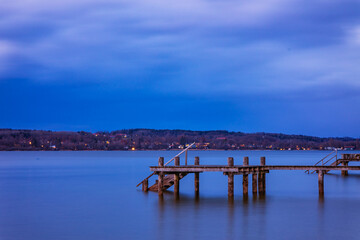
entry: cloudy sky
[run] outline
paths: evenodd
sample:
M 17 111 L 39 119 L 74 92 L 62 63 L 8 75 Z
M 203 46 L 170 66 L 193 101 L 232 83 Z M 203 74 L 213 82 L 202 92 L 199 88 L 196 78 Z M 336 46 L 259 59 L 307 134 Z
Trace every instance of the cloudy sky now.
M 60 0 L 13 0 L 0 3 L 0 128 L 18 128 L 64 130 L 85 130 L 92 131 L 131 128 L 160 128 L 205 130 L 216 129 L 249 132 L 277 132 L 324 136 L 360 136 L 360 0 L 317 0 L 313 1 L 297 0 L 185 0 L 181 1 L 167 0 Z

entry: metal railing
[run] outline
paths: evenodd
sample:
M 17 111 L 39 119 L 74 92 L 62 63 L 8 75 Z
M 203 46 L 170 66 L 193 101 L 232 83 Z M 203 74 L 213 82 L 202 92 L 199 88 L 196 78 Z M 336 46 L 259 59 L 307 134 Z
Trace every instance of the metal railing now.
M 194 142 L 191 144 L 182 151 L 176 155 L 163 165 L 165 166 L 172 162 L 176 157 L 178 157 L 185 152 L 185 165 L 187 165 L 187 159 L 188 155 L 187 153 L 190 148 L 196 143 Z M 154 172 L 151 174 L 140 182 L 140 183 L 135 186 L 138 187 L 143 183 L 143 182 L 148 180 L 148 179 L 154 175 L 155 175 L 155 172 Z
M 338 160 L 337 155 L 338 157 L 337 150 L 334 150 L 319 161 L 317 163 L 316 162 L 314 166 L 319 166 L 317 165 L 323 166 L 333 159 L 335 158 L 335 163 Z M 315 172 L 315 170 L 311 172 L 309 171 L 311 170 L 306 170 L 305 173 L 311 174 Z M 330 159 L 327 159 L 328 158 Z

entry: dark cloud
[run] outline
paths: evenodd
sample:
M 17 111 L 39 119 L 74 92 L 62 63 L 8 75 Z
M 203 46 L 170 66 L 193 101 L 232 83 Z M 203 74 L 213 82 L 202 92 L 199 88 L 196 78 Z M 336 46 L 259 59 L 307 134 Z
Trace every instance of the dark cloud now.
M 36 0 L 25 3 L 19 0 L 14 0 L 3 4 L 0 15 L 0 85 L 2 89 L 2 109 L 7 115 L 0 124 L 5 127 L 63 127 L 80 126 L 92 129 L 100 129 L 105 125 L 110 128 L 125 127 L 194 128 L 231 129 L 249 131 L 291 132 L 326 135 L 331 134 L 349 134 L 351 129 L 360 130 L 352 119 L 328 118 L 311 122 L 311 117 L 318 119 L 322 117 L 317 109 L 335 106 L 341 109 L 343 115 L 360 101 L 357 94 L 359 88 L 360 30 L 360 3 L 354 0 L 342 1 L 315 1 L 310 4 L 302 0 L 207 1 L 203 0 L 170 1 L 120 1 L 106 0 L 52 1 Z M 159 122 L 155 117 L 143 118 L 140 114 L 170 116 L 183 109 L 191 115 L 182 115 L 176 121 L 167 116 Z M 326 130 L 345 122 L 348 127 L 342 131 Z M 131 120 L 111 111 L 119 111 L 136 119 Z M 44 121 L 43 106 L 51 121 Z M 24 112 L 38 117 L 31 120 Z

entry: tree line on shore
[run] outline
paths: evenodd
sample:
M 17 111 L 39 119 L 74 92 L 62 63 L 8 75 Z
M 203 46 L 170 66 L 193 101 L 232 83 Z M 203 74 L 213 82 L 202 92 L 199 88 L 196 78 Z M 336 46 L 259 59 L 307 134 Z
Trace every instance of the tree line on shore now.
M 298 135 L 289 135 L 277 133 L 252 133 L 232 132 L 220 130 L 214 131 L 167 130 L 141 129 L 127 129 L 108 132 L 103 131 L 94 133 L 82 131 L 77 132 L 61 131 L 27 130 L 7 129 L 0 129 L 0 150 L 4 151 L 21 150 L 156 150 L 179 149 L 185 148 L 190 143 L 195 142 L 194 149 L 243 150 L 249 149 L 290 150 L 321 150 L 342 149 L 347 150 L 360 149 L 360 143 L 359 138 L 351 138 L 347 137 L 341 138 L 326 138 Z

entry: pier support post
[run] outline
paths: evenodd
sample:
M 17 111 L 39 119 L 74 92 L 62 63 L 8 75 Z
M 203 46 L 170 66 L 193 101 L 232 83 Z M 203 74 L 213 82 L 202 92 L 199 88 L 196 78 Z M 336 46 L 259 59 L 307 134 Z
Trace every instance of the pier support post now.
M 243 196 L 248 196 L 248 174 L 243 174 Z M 248 166 L 249 164 L 249 157 L 244 157 L 243 162 L 243 166 Z
M 164 175 L 163 172 L 159 172 L 158 175 L 158 193 L 161 197 L 163 194 L 163 179 Z M 158 165 L 161 167 L 165 166 L 164 165 L 164 157 L 160 157 L 158 161 Z
M 254 173 L 252 175 L 252 189 L 253 195 L 255 195 L 256 197 L 257 193 L 257 175 L 258 174 Z
M 199 196 L 199 173 L 195 173 L 194 181 L 195 191 L 195 197 L 198 198 Z M 196 157 L 195 158 L 194 165 L 199 165 L 200 161 L 198 156 Z
M 178 156 L 174 158 L 174 164 L 175 166 L 179 166 L 180 164 L 180 157 Z
M 174 195 L 177 199 L 179 196 L 179 173 L 175 173 L 177 174 L 174 174 Z
M 259 191 L 259 195 L 264 195 L 266 192 L 266 181 L 265 172 L 259 172 L 258 181 Z M 266 161 L 265 157 L 261 157 L 260 160 L 260 166 L 265 166 Z
M 319 192 L 319 196 L 322 197 L 324 196 L 324 171 L 320 170 L 318 172 L 318 182 Z
M 234 177 L 233 173 L 228 173 L 228 198 L 231 199 L 234 197 Z
M 142 191 L 147 192 L 148 192 L 148 179 L 147 179 L 143 181 L 142 186 Z
M 264 185 L 263 185 L 264 183 L 263 178 L 264 174 L 261 172 L 259 172 L 258 175 L 258 189 L 259 195 L 264 195 Z
M 228 166 L 234 166 L 234 161 L 233 157 L 228 157 Z
M 179 173 L 175 173 L 174 176 L 174 194 L 177 199 L 179 196 L 179 182 L 180 178 L 179 177 Z M 174 161 L 174 165 L 177 166 L 181 165 L 180 164 L 180 159 L 179 157 L 175 157 Z
M 341 175 L 343 176 L 347 176 L 348 174 L 348 170 L 341 170 Z M 342 161 L 342 166 L 347 167 L 348 167 L 348 163 L 350 163 L 348 161 L 344 161 L 343 163 Z
M 232 173 L 228 173 L 228 197 L 229 199 L 233 199 L 234 193 L 234 174 Z M 234 161 L 233 157 L 228 157 L 228 166 L 234 166 Z

